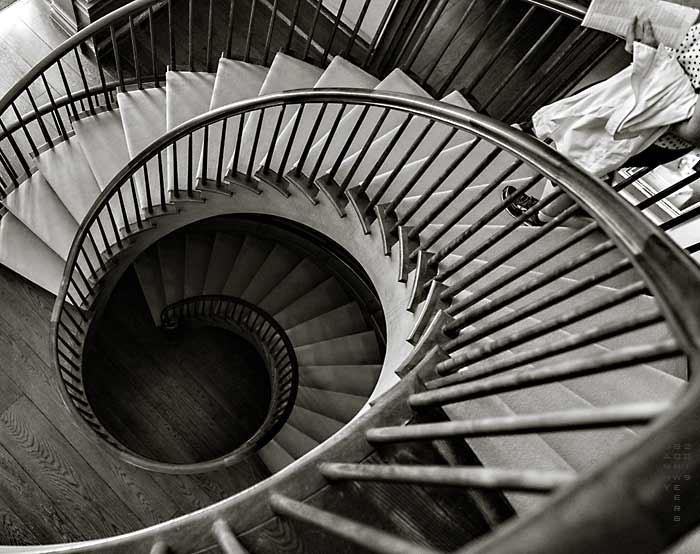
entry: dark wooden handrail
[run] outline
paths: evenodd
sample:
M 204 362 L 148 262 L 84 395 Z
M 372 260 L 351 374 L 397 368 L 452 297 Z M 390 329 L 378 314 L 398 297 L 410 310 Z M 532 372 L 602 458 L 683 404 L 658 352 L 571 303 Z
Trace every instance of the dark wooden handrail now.
M 700 358 L 700 300 L 692 294 L 700 284 L 700 268 L 657 227 L 600 181 L 584 173 L 550 148 L 510 127 L 482 115 L 421 98 L 396 94 L 337 89 L 297 91 L 253 99 L 217 110 L 189 121 L 158 139 L 132 161 L 105 189 L 81 226 L 70 253 L 54 314 L 54 341 L 56 325 L 63 316 L 68 288 L 73 279 L 79 252 L 89 236 L 89 231 L 109 202 L 152 158 L 193 133 L 223 120 L 276 107 L 329 104 L 364 106 L 410 114 L 475 135 L 518 158 L 558 184 L 595 218 L 597 224 L 644 277 L 641 290 L 648 288 L 653 291 L 665 320 L 673 330 L 674 340 L 628 352 L 620 351 L 582 365 L 545 368 L 527 377 L 533 382 L 546 382 L 599 370 L 608 363 L 611 367 L 683 353 L 688 357 L 692 369 Z M 576 551 L 572 546 L 582 535 L 589 549 L 594 537 L 586 538 L 586 527 L 596 522 L 596 531 L 608 540 L 599 544 L 599 552 L 614 552 L 613 534 L 623 533 L 639 544 L 638 552 L 657 552 L 656 546 L 680 536 L 694 526 L 696 518 L 690 517 L 681 524 L 664 528 L 648 526 L 641 533 L 637 528 L 641 520 L 668 502 L 668 493 L 663 486 L 666 477 L 659 469 L 665 451 L 678 443 L 693 443 L 700 440 L 700 430 L 692 423 L 700 417 L 700 383 L 694 382 L 692 388 L 668 413 L 657 420 L 648 438 L 627 451 L 621 457 L 569 488 L 554 504 L 585 514 L 584 519 L 570 518 L 563 520 L 546 509 L 553 521 L 545 521 L 539 515 L 524 519 L 515 527 L 528 536 L 527 525 L 538 529 L 556 527 L 551 533 L 535 532 L 531 552 Z M 516 386 L 521 382 L 515 376 L 483 384 L 492 388 Z M 411 405 L 422 405 L 422 399 L 449 392 L 450 388 L 413 395 Z M 633 488 L 644 482 L 646 491 L 645 501 L 630 500 Z M 512 540 L 507 526 L 502 534 L 498 534 L 489 541 Z M 480 385 L 467 389 L 469 394 L 483 390 Z M 484 552 L 503 552 L 509 549 L 490 548 Z M 613 479 L 614 487 L 601 485 Z M 634 284 L 629 293 L 638 292 Z

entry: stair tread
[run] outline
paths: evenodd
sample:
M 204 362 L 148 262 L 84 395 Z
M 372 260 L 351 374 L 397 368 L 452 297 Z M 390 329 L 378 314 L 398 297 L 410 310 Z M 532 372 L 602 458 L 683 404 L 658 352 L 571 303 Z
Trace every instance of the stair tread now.
M 309 258 L 305 258 L 293 269 L 285 276 L 278 286 L 271 290 L 259 303 L 260 307 L 272 314 L 276 314 L 307 293 L 328 278 L 328 273 Z
M 346 303 L 350 300 L 348 295 L 335 277 L 329 277 L 298 298 L 278 312 L 272 313 L 283 328 L 291 328 Z
M 429 125 L 429 120 L 422 118 L 416 118 L 410 122 L 390 152 L 384 159 L 377 173 L 381 174 L 394 169 L 402 160 L 405 154 L 414 144 Z M 366 178 L 387 150 L 399 131 L 398 126 L 376 139 L 355 172 L 350 186 L 361 184 Z M 435 145 L 446 139 L 452 127 L 444 125 L 437 125 L 430 129 L 405 163 L 410 163 L 428 156 Z M 351 171 L 361 152 L 357 152 L 345 159 L 339 167 L 336 177 L 336 182 L 341 183 Z M 441 102 L 466 109 L 471 109 L 469 102 L 459 92 L 455 91 L 444 97 Z M 452 147 L 465 142 L 471 138 L 469 134 L 460 131 L 451 139 L 446 148 Z M 368 189 L 370 194 L 376 193 L 376 187 Z
M 260 267 L 244 291 L 241 296 L 243 299 L 256 304 L 270 292 L 274 287 L 279 286 L 280 281 L 300 262 L 300 255 L 293 251 L 279 244 L 275 244 L 265 260 Z
M 185 291 L 185 237 L 177 233 L 162 239 L 157 243 L 166 305 L 170 305 L 183 299 Z
M 42 175 L 38 172 L 33 174 L 30 178 L 8 194 L 3 203 L 9 211 L 63 259 L 67 259 L 72 243 L 78 229 L 78 224 Z
M 160 327 L 162 310 L 166 307 L 166 300 L 163 285 L 163 277 L 161 271 L 159 252 L 157 247 L 151 247 L 142 253 L 133 264 L 144 296 L 155 325 Z
M 11 213 L 7 212 L 0 219 L 0 263 L 55 295 L 59 290 L 63 274 L 65 262 L 43 241 Z
M 219 62 L 209 109 L 212 110 L 254 97 L 258 95 L 268 73 L 269 68 L 245 62 L 221 58 Z M 207 177 L 213 180 L 217 178 L 219 155 L 219 147 L 222 135 L 222 123 L 210 127 L 210 146 L 207 161 Z M 238 134 L 239 118 L 233 118 L 228 121 L 226 129 L 223 160 L 222 177 L 226 170 L 226 165 L 233 155 Z M 202 164 L 201 159 L 198 175 L 202 173 Z
M 184 286 L 185 294 L 185 299 L 203 294 L 208 269 L 213 249 L 213 241 L 211 237 L 208 233 L 199 233 L 195 231 L 191 231 L 186 234 L 185 255 L 185 282 Z
M 572 467 L 539 435 L 514 435 L 465 439 L 485 467 L 498 467 L 514 469 L 532 469 L 570 471 Z M 445 406 L 444 411 L 453 421 L 515 415 L 514 413 L 499 396 L 471 400 Z M 506 495 L 519 515 L 538 509 L 548 498 L 542 496 L 507 492 Z
M 355 417 L 367 402 L 367 396 L 361 396 L 338 392 L 311 388 L 300 386 L 298 390 L 296 402 L 300 406 L 307 409 L 327 416 L 338 421 L 346 423 Z
M 170 131 L 179 125 L 195 117 L 205 113 L 209 110 L 215 83 L 215 73 L 184 71 L 171 71 L 166 72 L 166 129 Z M 189 145 L 187 140 L 181 140 L 177 142 L 178 178 L 180 184 L 187 183 L 189 176 L 188 155 Z M 192 148 L 193 156 L 202 151 L 204 138 L 203 130 L 192 135 Z M 168 165 L 168 182 L 170 190 L 174 188 L 174 160 L 171 148 L 167 150 Z
M 336 133 L 336 138 L 330 146 L 320 167 L 319 176 L 328 172 L 331 168 L 344 147 L 345 139 L 349 137 L 363 110 L 363 106 L 354 106 L 343 118 L 339 124 Z M 393 92 L 400 92 L 430 98 L 429 94 L 400 69 L 395 69 L 376 86 L 374 90 Z M 361 149 L 364 144 L 369 138 L 373 129 L 379 120 L 383 109 L 377 108 L 371 108 L 368 113 L 352 144 L 346 152 L 344 157 L 349 157 Z M 320 138 L 309 152 L 306 162 L 302 169 L 303 174 L 309 175 L 315 166 L 324 148 L 326 136 Z M 395 111 L 388 116 L 378 132 L 377 137 L 383 135 L 400 125 L 408 115 Z
M 636 433 L 626 426 L 608 429 L 554 433 L 545 433 L 540 436 L 577 472 L 587 471 L 603 462 L 608 460 L 637 437 Z M 552 411 L 562 411 L 579 408 L 588 408 L 593 405 L 567 387 L 565 383 L 554 383 L 522 391 L 518 391 L 498 395 L 516 415 L 535 414 Z
M 37 159 L 37 163 L 43 176 L 77 222 L 82 222 L 85 216 L 101 192 L 89 164 L 77 139 L 73 138 L 57 144 L 52 148 L 40 154 Z
M 103 190 L 115 176 L 127 165 L 130 158 L 120 111 L 116 109 L 99 112 L 92 116 L 82 118 L 73 122 L 73 129 L 98 185 Z
M 289 418 L 288 423 L 306 435 L 321 443 L 343 428 L 344 424 L 334 419 L 296 405 L 292 411 Z
M 314 88 L 347 88 L 372 89 L 378 84 L 379 80 L 340 56 L 335 56 L 332 61 L 314 85 Z M 294 166 L 301 156 L 306 143 L 306 137 L 310 136 L 321 109 L 320 105 L 305 106 L 305 111 L 298 124 L 296 134 L 297 138 L 290 148 L 288 160 Z M 292 120 L 281 132 L 276 144 L 274 153 L 270 162 L 270 167 L 272 171 L 278 172 L 293 131 L 296 122 Z M 340 105 L 331 105 L 326 110 L 316 132 L 316 139 L 323 137 L 328 133 L 334 121 L 341 109 Z
M 365 363 L 370 364 L 380 363 L 382 358 L 376 336 L 374 331 L 366 331 L 314 343 L 294 348 L 299 365 L 324 365 Z
M 355 302 L 351 302 L 316 317 L 286 330 L 288 336 L 295 347 L 324 340 L 336 338 L 346 335 L 357 333 L 367 330 L 367 324 L 360 306 Z
M 246 235 L 242 245 L 224 287 L 224 293 L 231 296 L 240 297 L 245 289 L 246 289 L 274 246 L 271 241 L 261 239 L 251 235 Z
M 129 155 L 132 159 L 149 145 L 167 132 L 167 108 L 166 91 L 164 87 L 117 93 L 117 99 L 125 133 Z M 160 197 L 158 162 L 154 157 L 146 166 L 149 176 L 150 193 L 153 203 L 157 204 Z M 141 207 L 147 206 L 147 198 L 143 171 L 138 171 L 135 177 Z
M 271 473 L 273 474 L 283 469 L 294 461 L 294 458 L 280 445 L 273 439 L 257 451 L 257 454 Z
M 382 368 L 381 364 L 357 364 L 353 365 L 311 365 L 299 366 L 299 385 L 308 388 L 319 389 L 359 396 L 369 397 L 374 388 Z
M 221 294 L 234 265 L 244 239 L 244 235 L 222 232 L 217 232 L 212 249 L 203 290 L 204 294 Z
M 319 442 L 297 429 L 289 423 L 282 427 L 275 437 L 275 441 L 291 455 L 295 460 L 300 458 L 320 444 Z
M 259 93 L 260 96 L 291 90 L 313 87 L 323 73 L 322 69 L 282 53 L 278 53 L 275 57 Z M 228 169 L 234 169 L 242 174 L 248 171 L 260 113 L 256 112 L 248 116 L 244 125 L 240 155 L 237 168 L 232 168 L 230 164 Z M 267 154 L 281 107 L 266 110 L 251 170 L 255 170 Z M 282 125 L 286 125 L 294 114 L 294 110 L 287 110 Z

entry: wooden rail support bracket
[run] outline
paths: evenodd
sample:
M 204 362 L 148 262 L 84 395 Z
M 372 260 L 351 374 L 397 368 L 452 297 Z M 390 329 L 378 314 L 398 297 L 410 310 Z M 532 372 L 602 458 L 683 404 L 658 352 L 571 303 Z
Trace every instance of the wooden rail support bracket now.
M 371 234 L 370 228 L 375 218 L 374 213 L 370 211 L 369 215 L 366 213 L 369 205 L 369 199 L 364 192 L 360 192 L 360 187 L 354 187 L 350 189 L 346 193 L 350 203 L 353 207 L 363 228 L 364 233 L 367 235 Z
M 231 172 L 225 176 L 224 181 L 229 184 L 234 186 L 243 188 L 256 194 L 261 194 L 262 190 L 258 187 L 258 183 L 257 179 L 253 178 L 249 179 L 244 175 L 239 173 Z
M 330 175 L 329 173 L 316 179 L 315 184 L 319 191 L 322 192 L 336 210 L 341 218 L 346 217 L 347 214 L 346 209 L 349 201 L 345 194 L 340 194 L 340 188 Z
M 410 261 L 410 253 L 416 249 L 420 248 L 420 243 L 409 238 L 409 234 L 412 228 L 412 227 L 401 226 L 398 233 L 399 251 L 399 270 L 398 281 L 404 283 L 408 282 L 408 277 L 411 271 L 417 267 L 417 262 Z
M 423 334 L 430 324 L 435 314 L 449 307 L 449 303 L 442 300 L 440 295 L 448 287 L 442 283 L 433 280 L 426 300 L 424 303 L 413 328 L 407 339 L 408 342 L 415 345 L 420 339 Z
M 442 332 L 442 328 L 455 320 L 443 311 L 439 311 L 433 318 L 430 324 L 425 331 L 416 344 L 414 349 L 402 364 L 395 371 L 398 376 L 403 377 L 410 373 L 432 349 L 438 347 L 442 361 L 449 359 L 449 356 L 442 350 L 441 346 L 447 339 Z M 437 375 L 433 370 L 433 375 Z
M 397 235 L 390 232 L 397 220 L 394 214 L 387 213 L 387 208 L 389 204 L 383 204 L 375 207 L 375 212 L 379 225 L 384 252 L 385 256 L 390 256 L 392 248 L 398 241 L 399 239 Z

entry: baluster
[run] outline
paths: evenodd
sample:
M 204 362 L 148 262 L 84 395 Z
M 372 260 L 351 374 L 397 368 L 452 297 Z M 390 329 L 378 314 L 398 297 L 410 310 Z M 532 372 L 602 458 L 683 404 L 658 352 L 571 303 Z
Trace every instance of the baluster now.
M 425 87 L 437 68 L 438 64 L 445 58 L 445 55 L 454 42 L 465 23 L 474 10 L 474 8 L 478 0 L 472 0 L 465 10 L 456 26 L 448 38 L 443 44 L 439 53 L 434 57 L 433 61 L 425 72 L 425 76 L 419 81 L 421 86 Z
M 299 160 L 294 171 L 295 177 L 301 177 L 303 168 L 306 162 L 309 152 L 317 140 L 318 130 L 327 110 L 328 103 L 324 102 L 321 107 L 315 121 L 304 147 Z
M 483 287 L 467 298 L 462 299 L 455 303 L 446 310 L 450 316 L 459 313 L 465 309 L 478 303 L 490 294 L 502 289 L 542 264 L 553 259 L 573 245 L 578 243 L 598 229 L 598 225 L 594 222 L 573 234 L 561 243 L 530 259 L 525 264 L 521 265 Z M 602 243 L 585 253 L 570 259 L 544 274 L 533 280 L 538 283 L 536 288 L 543 286 L 598 258 L 614 249 L 614 245 L 610 240 Z M 479 314 L 484 310 L 491 312 L 492 308 L 491 304 L 501 304 L 501 298 L 508 297 L 512 300 L 517 297 L 510 296 L 514 293 L 509 292 L 481 308 L 477 308 Z M 513 291 L 524 290 L 531 293 L 532 280 L 526 285 L 521 285 Z M 496 265 L 490 261 L 484 265 L 491 266 L 484 275 L 491 271 Z
M 394 65 L 399 66 L 401 60 L 405 55 L 411 45 L 418 44 L 416 37 L 417 33 L 423 28 L 427 28 L 432 23 L 428 22 L 426 26 L 421 25 L 428 12 L 432 6 L 432 2 L 424 2 L 422 5 L 422 9 L 415 19 L 410 31 L 406 32 L 406 30 L 402 29 L 403 32 L 400 36 L 403 43 L 398 53 L 395 57 Z M 441 4 L 444 0 L 440 0 Z M 440 9 L 438 6 L 438 12 Z
M 503 10 L 510 4 L 509 0 L 501 0 L 498 6 L 491 15 L 480 32 L 476 36 L 470 45 L 465 51 L 458 62 L 438 90 L 437 97 L 442 97 L 462 70 L 467 62 L 488 32 L 493 24 L 498 20 Z
M 367 154 L 373 143 L 383 126 L 392 108 L 385 108 L 366 140 L 350 171 L 349 171 L 340 187 L 339 194 L 344 194 L 349 187 L 356 172 Z
M 235 6 L 235 0 L 230 0 L 229 6 L 228 23 L 227 33 L 226 37 L 225 56 L 227 58 L 231 58 L 232 54 L 232 45 L 234 25 L 235 22 L 234 15 L 236 13 Z
M 160 80 L 158 75 L 157 58 L 156 45 L 155 32 L 153 20 L 153 10 L 152 6 L 149 6 L 148 11 L 149 33 L 150 42 L 151 58 L 152 71 L 154 80 L 154 84 L 156 88 L 160 88 Z
M 113 109 L 106 83 L 105 74 L 103 65 L 100 60 L 100 56 L 96 54 L 96 62 L 98 67 L 98 71 L 100 80 L 100 86 L 102 90 L 103 97 L 106 109 L 110 111 Z M 93 35 L 93 40 L 96 41 L 96 39 Z
M 39 114 L 38 108 L 30 88 L 27 88 L 25 91 L 31 104 L 34 117 L 36 119 L 43 137 L 49 148 L 53 148 L 54 145 L 50 135 L 46 126 L 43 120 L 43 116 Z
M 243 62 L 250 62 L 250 57 L 252 42 L 254 21 L 255 13 L 257 5 L 257 0 L 252 0 L 249 19 L 244 56 Z
M 187 152 L 187 194 L 190 199 L 194 196 L 194 190 L 193 175 L 194 171 L 193 164 L 193 133 L 188 133 Z
M 302 117 L 306 106 L 303 104 L 298 107 L 292 129 L 291 135 L 289 139 L 278 170 L 276 178 L 277 182 L 281 184 L 286 166 L 288 162 L 291 151 L 296 139 L 296 137 L 300 123 Z
M 147 205 L 147 210 L 150 215 L 154 215 L 154 209 L 152 200 L 148 169 L 146 163 L 142 167 L 144 178 L 144 186 L 146 195 Z
M 302 58 L 305 62 L 309 57 L 309 53 L 317 25 L 322 5 L 322 0 L 316 0 L 316 8 L 313 19 L 312 25 L 308 35 Z
M 239 118 L 239 123 L 237 131 L 237 138 L 235 146 L 234 151 L 233 159 L 231 167 L 231 173 L 234 174 L 238 173 L 238 169 L 240 157 L 240 152 L 245 121 L 246 117 L 246 113 L 242 113 L 238 116 Z
M 214 23 L 213 0 L 209 0 L 208 15 L 207 37 L 206 56 L 206 72 L 212 72 L 212 64 L 213 42 L 213 27 Z
M 193 35 L 194 15 L 194 11 L 193 0 L 188 0 L 188 65 L 189 71 L 194 71 L 194 63 L 193 59 L 194 53 Z
M 492 235 L 466 256 L 471 261 L 520 227 L 529 217 L 561 196 L 563 191 L 557 191 L 542 200 Z M 540 227 L 529 237 L 518 243 L 521 249 L 527 248 L 573 216 L 580 208 L 574 204 Z M 439 263 L 465 242 L 467 239 L 461 234 L 452 240 L 431 257 L 429 263 L 430 267 L 437 267 Z M 505 250 L 498 255 L 503 262 L 518 252 L 513 247 Z M 532 210 L 533 214 L 527 213 Z
M 61 78 L 65 93 L 72 111 L 74 119 L 78 119 L 78 112 L 75 105 L 73 98 L 72 92 L 67 80 L 64 68 L 60 60 L 57 60 L 56 63 Z
M 90 91 L 80 55 L 77 47 L 73 49 L 75 57 L 79 70 L 79 72 L 83 86 L 83 88 L 89 108 L 90 115 L 95 115 L 96 113 L 95 108 L 93 102 L 92 95 Z
M 304 503 L 298 502 L 277 494 L 270 496 L 270 505 L 273 512 L 279 515 L 319 528 L 336 537 L 340 537 L 369 551 L 378 552 L 385 554 L 437 554 L 433 550 L 410 542 L 391 534 L 331 513 Z
M 545 69 L 540 75 L 544 76 L 555 73 L 560 70 L 570 53 L 579 51 L 579 46 L 585 46 L 586 41 L 592 39 L 593 33 L 588 28 L 583 28 L 577 32 L 573 40 L 567 44 L 564 49 L 558 50 L 551 56 L 547 65 L 541 64 Z M 533 79 L 530 85 L 523 93 L 518 95 L 518 99 L 511 107 L 502 120 L 509 120 L 519 110 L 525 105 L 533 105 L 534 101 L 529 97 L 536 89 L 542 85 L 543 77 Z
M 452 215 L 445 223 L 443 229 L 437 231 L 422 242 L 425 251 L 435 244 L 439 239 L 443 237 L 446 231 L 451 228 L 464 218 L 469 213 L 478 206 L 504 183 L 516 170 L 522 166 L 523 162 L 518 159 L 504 169 L 497 177 L 497 178 L 484 187 L 480 192 Z M 443 202 L 440 206 L 440 210 L 442 211 Z M 449 194 L 449 199 L 453 196 Z
M 551 292 L 543 298 L 537 299 L 520 308 L 494 320 L 476 330 L 463 333 L 444 345 L 446 351 L 451 352 L 470 343 L 481 339 L 547 309 L 567 301 L 588 290 L 628 270 L 632 267 L 628 260 L 621 261 L 602 271 L 593 274 L 559 291 Z M 467 323 L 459 316 L 445 328 L 445 333 L 449 335 L 451 330 L 455 334 L 458 329 L 465 329 Z
M 30 168 L 23 153 L 13 136 L 9 134 L 5 124 L 0 116 L 0 128 L 2 131 L 4 138 L 8 140 L 13 151 L 23 169 L 25 175 L 29 176 L 31 172 Z M 8 171 L 9 175 L 16 181 L 19 176 L 11 166 Z
M 173 176 L 173 184 L 172 194 L 174 198 L 178 199 L 180 196 L 179 178 L 179 174 L 178 153 L 177 142 L 172 145 L 171 149 Z
M 138 198 L 136 190 L 136 187 L 133 176 L 130 176 L 130 186 L 132 201 L 138 229 L 142 229 L 143 225 Z
M 286 109 L 287 105 L 285 104 L 279 112 L 273 133 L 263 167 L 263 174 L 268 174 L 270 171 L 270 166 L 277 143 L 283 120 L 286 113 Z
M 27 127 L 14 102 L 12 102 L 11 106 L 14 114 L 23 131 L 24 135 L 28 142 L 33 155 L 36 157 L 40 154 L 39 153 L 33 138 Z
M 577 306 L 550 319 L 531 326 L 523 330 L 495 340 L 487 345 L 476 347 L 456 356 L 453 360 L 454 364 L 439 363 L 438 373 L 442 375 L 447 372 L 490 357 L 494 355 L 552 332 L 623 303 L 641 294 L 645 294 L 649 291 L 644 283 L 638 282 L 582 305 Z M 445 344 L 445 350 L 449 352 L 458 350 L 463 334 Z M 452 328 L 448 325 L 444 330 L 448 333 L 453 332 Z
M 315 183 L 321 167 L 335 136 L 340 123 L 346 112 L 347 104 L 343 103 L 340 110 L 338 112 L 327 137 L 321 152 L 309 176 L 309 182 Z
M 216 188 L 220 188 L 222 184 L 224 161 L 226 134 L 227 129 L 228 119 L 224 119 L 222 123 L 221 135 L 219 149 L 217 168 L 216 175 Z M 207 155 L 205 151 L 204 156 L 206 159 Z M 206 172 L 204 177 L 207 178 Z
M 481 81 L 493 66 L 502 53 L 510 46 L 514 39 L 520 38 L 521 32 L 530 20 L 537 10 L 536 6 L 531 6 L 528 10 L 523 18 L 521 18 L 505 39 L 501 43 L 498 48 L 493 51 L 486 62 L 482 66 L 478 72 L 467 86 L 460 91 L 464 96 L 468 96 Z
M 410 71 L 418 55 L 423 51 L 425 44 L 430 36 L 448 4 L 450 0 L 439 0 L 438 5 L 434 8 L 430 18 L 425 24 L 421 35 L 417 41 L 407 60 L 401 65 L 401 69 L 406 72 Z M 407 48 L 412 41 L 407 40 L 404 48 Z M 402 55 L 397 58 L 397 66 L 403 56 Z M 426 10 L 431 3 L 426 2 Z M 418 21 L 421 22 L 422 14 Z
M 518 371 L 508 375 L 501 375 L 473 383 L 462 384 L 410 395 L 409 404 L 415 409 L 467 400 L 515 390 L 523 390 L 530 387 L 631 367 L 638 365 L 676 357 L 683 354 L 674 339 L 645 345 L 629 347 L 599 355 L 585 357 L 535 369 Z M 446 363 L 441 361 L 438 367 Z
M 162 211 L 166 211 L 166 193 L 165 178 L 164 174 L 162 156 L 161 151 L 158 151 L 157 158 L 158 170 L 160 206 Z
M 427 171 L 434 164 L 437 159 L 443 152 L 456 133 L 456 129 L 452 128 L 447 136 L 443 138 L 439 144 L 435 147 L 430 155 L 422 162 L 420 167 L 402 189 L 389 205 L 387 208 L 387 214 L 394 214 L 400 203 L 410 192 Z M 468 145 L 466 152 L 465 157 L 480 143 L 480 139 L 477 138 Z M 400 223 L 395 224 L 391 232 L 395 232 L 399 225 L 403 225 L 407 220 L 403 217 Z
M 256 159 L 260 136 L 262 130 L 263 122 L 265 115 L 266 111 L 265 107 L 260 111 L 258 119 L 251 152 L 248 162 L 248 166 L 246 172 L 246 178 L 249 182 L 253 180 L 253 176 L 252 176 L 255 160 Z
M 176 58 L 175 45 L 174 26 L 172 4 L 172 0 L 167 0 L 168 20 L 169 53 L 169 66 L 173 71 L 176 67 Z
M 47 93 L 52 110 L 56 117 L 57 129 L 61 135 L 63 140 L 68 140 L 68 135 L 53 95 L 50 88 L 44 72 L 41 75 L 42 82 Z
M 573 409 L 533 414 L 472 419 L 391 427 L 374 428 L 367 431 L 367 440 L 375 444 L 381 444 L 421 440 L 435 440 L 453 438 L 468 438 L 552 432 L 574 431 L 646 424 L 660 416 L 670 408 L 670 404 L 663 402 L 646 402 L 603 407 Z
M 384 12 L 382 18 L 369 46 L 364 60 L 362 63 L 362 67 L 366 70 L 373 61 L 374 61 L 373 56 L 376 52 L 376 48 L 379 40 L 382 36 L 391 13 L 393 13 L 395 8 L 398 3 L 398 0 L 391 0 L 391 3 Z
M 365 19 L 371 0 L 365 0 L 351 35 L 348 40 L 346 46 L 341 55 L 344 58 L 349 59 L 356 40 L 362 25 Z
M 341 17 L 344 11 L 347 1 L 348 0 L 342 0 L 335 18 L 331 35 L 327 43 L 323 53 L 322 59 L 322 63 L 326 64 L 334 42 L 337 31 L 341 21 Z
M 133 18 L 130 14 L 129 19 L 129 26 L 132 46 L 133 62 L 134 62 L 135 74 L 137 82 L 137 86 L 139 90 L 143 90 L 143 85 L 141 72 L 140 61 Z
M 268 27 L 264 50 L 263 61 L 263 65 L 268 65 L 268 61 L 270 52 L 273 33 L 275 23 L 277 18 L 278 6 L 278 0 L 274 0 L 271 13 L 270 20 Z
M 526 351 L 501 359 L 492 362 L 482 367 L 473 368 L 426 382 L 426 388 L 430 390 L 448 385 L 472 381 L 485 377 L 502 373 L 509 370 L 519 368 L 549 358 L 574 351 L 583 347 L 588 346 L 663 322 L 664 318 L 657 308 L 650 310 L 597 326 L 556 341 L 548 341 L 545 345 L 530 348 Z
M 301 0 L 295 0 L 294 10 L 289 26 L 289 31 L 286 42 L 283 52 L 287 53 L 291 52 L 293 40 L 301 4 Z

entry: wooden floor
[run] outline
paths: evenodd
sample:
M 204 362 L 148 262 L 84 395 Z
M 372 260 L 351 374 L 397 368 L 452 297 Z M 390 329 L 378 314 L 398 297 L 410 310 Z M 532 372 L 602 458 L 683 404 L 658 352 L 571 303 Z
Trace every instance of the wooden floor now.
M 200 508 L 245 488 L 270 474 L 257 459 L 229 470 L 194 476 L 174 476 L 148 473 L 121 462 L 108 452 L 97 447 L 76 425 L 60 399 L 49 350 L 50 316 L 54 297 L 0 266 L 0 416 L 0 544 L 35 544 L 87 539 L 129 531 Z
M 270 382 L 265 364 L 251 344 L 224 329 L 212 327 L 190 328 L 182 327 L 170 332 L 154 326 L 135 273 L 129 270 L 114 292 L 92 342 L 92 350 L 83 368 L 89 398 L 99 418 L 110 432 L 126 446 L 145 456 L 165 462 L 188 463 L 210 460 L 230 452 L 252 436 L 265 419 L 270 399 Z

